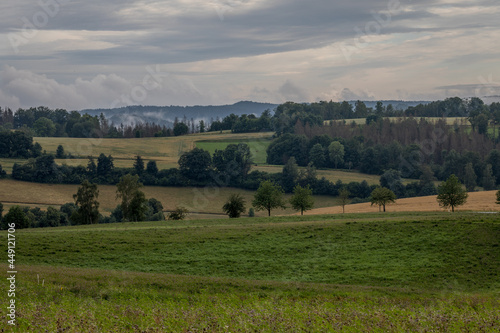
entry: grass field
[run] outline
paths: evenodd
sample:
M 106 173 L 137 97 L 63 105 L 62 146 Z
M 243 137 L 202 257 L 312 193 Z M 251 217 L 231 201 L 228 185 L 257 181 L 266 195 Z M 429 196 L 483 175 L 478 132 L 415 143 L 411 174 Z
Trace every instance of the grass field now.
M 250 148 L 251 153 L 253 157 L 253 162 L 257 164 L 265 164 L 267 157 L 267 148 L 271 142 L 270 137 L 265 139 L 253 140 L 221 140 L 199 141 L 196 142 L 196 147 L 209 151 L 212 155 L 216 150 L 223 150 L 227 145 L 232 144 L 246 143 Z
M 177 206 L 183 206 L 193 213 L 188 217 L 192 218 L 209 217 L 214 213 L 223 216 L 222 207 L 229 196 L 236 193 L 242 195 L 247 204 L 247 208 L 250 208 L 254 193 L 253 191 L 231 188 L 215 188 L 211 187 L 199 188 L 182 187 L 180 188 L 147 186 L 142 189 L 148 198 L 155 198 L 162 202 L 165 210 L 172 210 Z M 45 208 L 50 205 L 59 206 L 68 202 L 74 202 L 73 196 L 77 191 L 78 185 L 47 184 L 24 182 L 8 179 L 0 179 L 0 200 L 4 205 L 5 210 L 14 205 L 19 205 Z M 120 202 L 116 198 L 116 186 L 108 185 L 98 185 L 99 192 L 100 211 L 105 215 L 109 214 Z M 315 207 L 327 207 L 338 204 L 337 198 L 326 196 L 315 196 Z M 285 210 L 276 210 L 272 212 L 273 215 L 282 214 L 290 214 L 295 211 L 289 208 Z M 256 216 L 265 216 L 267 212 L 256 212 Z M 291 196 L 286 194 L 287 199 Z
M 446 332 L 453 331 L 496 332 L 499 324 L 500 221 L 496 217 L 478 214 L 418 213 L 358 214 L 242 219 L 235 220 L 223 219 L 171 222 L 149 222 L 23 230 L 16 231 L 16 258 L 18 265 L 18 308 L 19 332 L 62 331 L 69 332 L 136 331 L 147 332 L 235 332 L 239 331 L 278 332 L 374 331 L 379 332 L 423 331 Z M 0 249 L 5 252 L 6 243 L 2 242 Z

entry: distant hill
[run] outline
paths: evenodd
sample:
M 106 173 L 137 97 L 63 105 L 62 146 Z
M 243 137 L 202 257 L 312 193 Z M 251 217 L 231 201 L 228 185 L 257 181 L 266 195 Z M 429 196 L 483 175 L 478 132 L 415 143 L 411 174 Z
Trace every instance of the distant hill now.
M 276 104 L 252 102 L 248 101 L 242 101 L 231 105 L 211 106 L 130 106 L 112 109 L 88 109 L 80 111 L 82 114 L 99 115 L 103 113 L 108 120 L 116 125 L 122 123 L 126 125 L 149 122 L 167 126 L 168 127 L 172 126 L 176 117 L 181 121 L 185 116 L 189 121 L 192 117 L 197 123 L 201 119 L 208 123 L 212 118 L 214 121 L 217 117 L 222 118 L 232 113 L 237 115 L 248 114 L 252 114 L 259 116 L 267 109 L 273 111 L 278 105 Z
M 393 108 L 396 110 L 405 110 L 409 107 L 412 106 L 416 106 L 420 104 L 426 105 L 432 102 L 428 101 L 413 101 L 391 100 L 382 100 L 383 105 L 386 106 L 390 104 L 392 104 Z M 368 108 L 372 108 L 375 109 L 376 103 L 379 101 L 363 101 Z M 349 101 L 350 104 L 354 106 L 356 102 L 357 101 Z
M 122 124 L 129 125 L 144 123 L 148 122 L 172 127 L 176 117 L 181 121 L 185 116 L 189 121 L 192 117 L 196 122 L 203 120 L 208 123 L 214 120 L 218 117 L 221 119 L 232 113 L 237 115 L 248 114 L 252 114 L 259 116 L 266 110 L 274 111 L 278 104 L 264 103 L 246 101 L 242 101 L 231 105 L 210 106 L 144 106 L 140 105 L 109 109 L 87 109 L 80 111 L 82 114 L 86 113 L 94 116 L 103 113 L 108 120 L 116 125 Z M 431 102 L 427 101 L 412 101 L 388 100 L 382 102 L 385 106 L 392 104 L 393 108 L 397 110 L 404 110 L 411 106 L 415 106 L 419 104 L 427 104 Z M 375 108 L 377 101 L 363 101 L 368 108 Z M 354 107 L 355 101 L 349 101 Z

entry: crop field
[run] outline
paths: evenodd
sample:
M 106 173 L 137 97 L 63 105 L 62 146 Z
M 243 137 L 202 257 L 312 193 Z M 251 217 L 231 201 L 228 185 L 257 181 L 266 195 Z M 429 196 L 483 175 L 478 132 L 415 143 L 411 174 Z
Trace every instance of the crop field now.
M 16 230 L 16 259 L 19 266 L 17 298 L 18 332 L 64 331 L 69 332 L 167 332 L 248 332 L 296 332 L 300 331 L 327 332 L 377 331 L 382 332 L 447 332 L 451 331 L 496 332 L 500 321 L 500 254 L 498 250 L 500 237 L 500 221 L 493 216 L 480 214 L 414 213 L 391 213 L 383 214 L 318 215 L 317 216 L 201 220 L 170 222 L 147 222 L 21 230 Z M 2 241 L 1 250 L 7 245 Z
M 223 216 L 222 207 L 229 196 L 237 193 L 243 196 L 247 205 L 247 209 L 251 207 L 254 191 L 231 188 L 219 188 L 209 187 L 201 188 L 183 187 L 179 188 L 150 186 L 146 186 L 142 188 L 147 198 L 155 198 L 163 204 L 164 210 L 172 210 L 177 206 L 185 206 L 191 213 L 189 218 L 211 217 L 213 213 Z M 69 202 L 74 202 L 73 197 L 79 185 L 47 184 L 25 182 L 8 179 L 0 179 L 0 200 L 4 205 L 5 210 L 15 205 L 45 208 L 51 205 L 56 207 Z M 116 197 L 116 186 L 108 185 L 98 185 L 99 192 L 100 212 L 107 216 L 120 202 Z M 338 203 L 337 198 L 329 196 L 315 196 L 315 207 L 329 207 Z M 272 215 L 295 213 L 293 209 L 289 208 L 285 210 L 273 210 Z M 268 212 L 256 212 L 256 216 L 264 216 Z M 286 195 L 287 200 L 291 195 Z
M 397 199 L 395 204 L 386 205 L 386 211 L 399 212 L 418 212 L 439 211 L 443 211 L 444 209 L 440 207 L 436 199 L 437 196 L 427 196 L 411 198 Z M 500 213 L 500 205 L 496 204 L 496 191 L 484 191 L 480 192 L 470 192 L 466 204 L 455 208 L 456 211 L 492 212 Z M 362 203 L 358 204 L 348 205 L 344 208 L 346 212 L 357 213 L 365 213 L 378 211 L 378 206 L 373 206 L 369 203 Z M 342 207 L 338 206 L 334 207 L 319 208 L 303 213 L 306 214 L 337 214 L 342 213 Z M 500 220 L 499 214 L 496 214 L 498 220 Z

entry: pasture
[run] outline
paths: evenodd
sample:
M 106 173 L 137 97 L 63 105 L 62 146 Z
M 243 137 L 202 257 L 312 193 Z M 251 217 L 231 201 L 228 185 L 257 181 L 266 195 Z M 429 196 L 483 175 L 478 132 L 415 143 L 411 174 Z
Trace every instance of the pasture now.
M 345 332 L 374 330 L 382 332 L 421 331 L 447 332 L 452 331 L 496 332 L 499 323 L 500 221 L 492 216 L 479 214 L 405 213 L 325 215 L 244 219 L 222 219 L 169 222 L 147 222 L 21 230 L 16 231 L 18 273 L 18 332 L 56 331 L 75 332 L 129 331 L 134 332 L 197 331 L 220 332 L 255 331 L 263 332 L 332 331 Z M 2 252 L 7 244 L 1 243 Z

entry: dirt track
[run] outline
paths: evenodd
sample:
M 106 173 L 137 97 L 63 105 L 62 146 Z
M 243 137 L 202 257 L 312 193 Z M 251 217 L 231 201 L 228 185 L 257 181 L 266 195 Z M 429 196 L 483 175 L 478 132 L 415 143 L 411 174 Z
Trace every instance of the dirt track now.
M 431 211 L 444 211 L 444 209 L 440 207 L 436 199 L 436 196 L 429 196 L 425 197 L 397 199 L 395 204 L 386 205 L 386 211 L 390 212 Z M 500 211 L 500 205 L 496 204 L 496 191 L 485 191 L 483 192 L 476 192 L 470 193 L 466 204 L 462 206 L 455 208 L 456 211 L 479 211 L 483 212 Z M 346 213 L 356 213 L 377 212 L 379 208 L 368 203 L 348 205 L 344 208 Z M 342 213 L 342 206 L 336 206 L 334 207 L 330 207 L 314 209 L 303 213 L 306 215 L 329 214 L 335 214 Z

